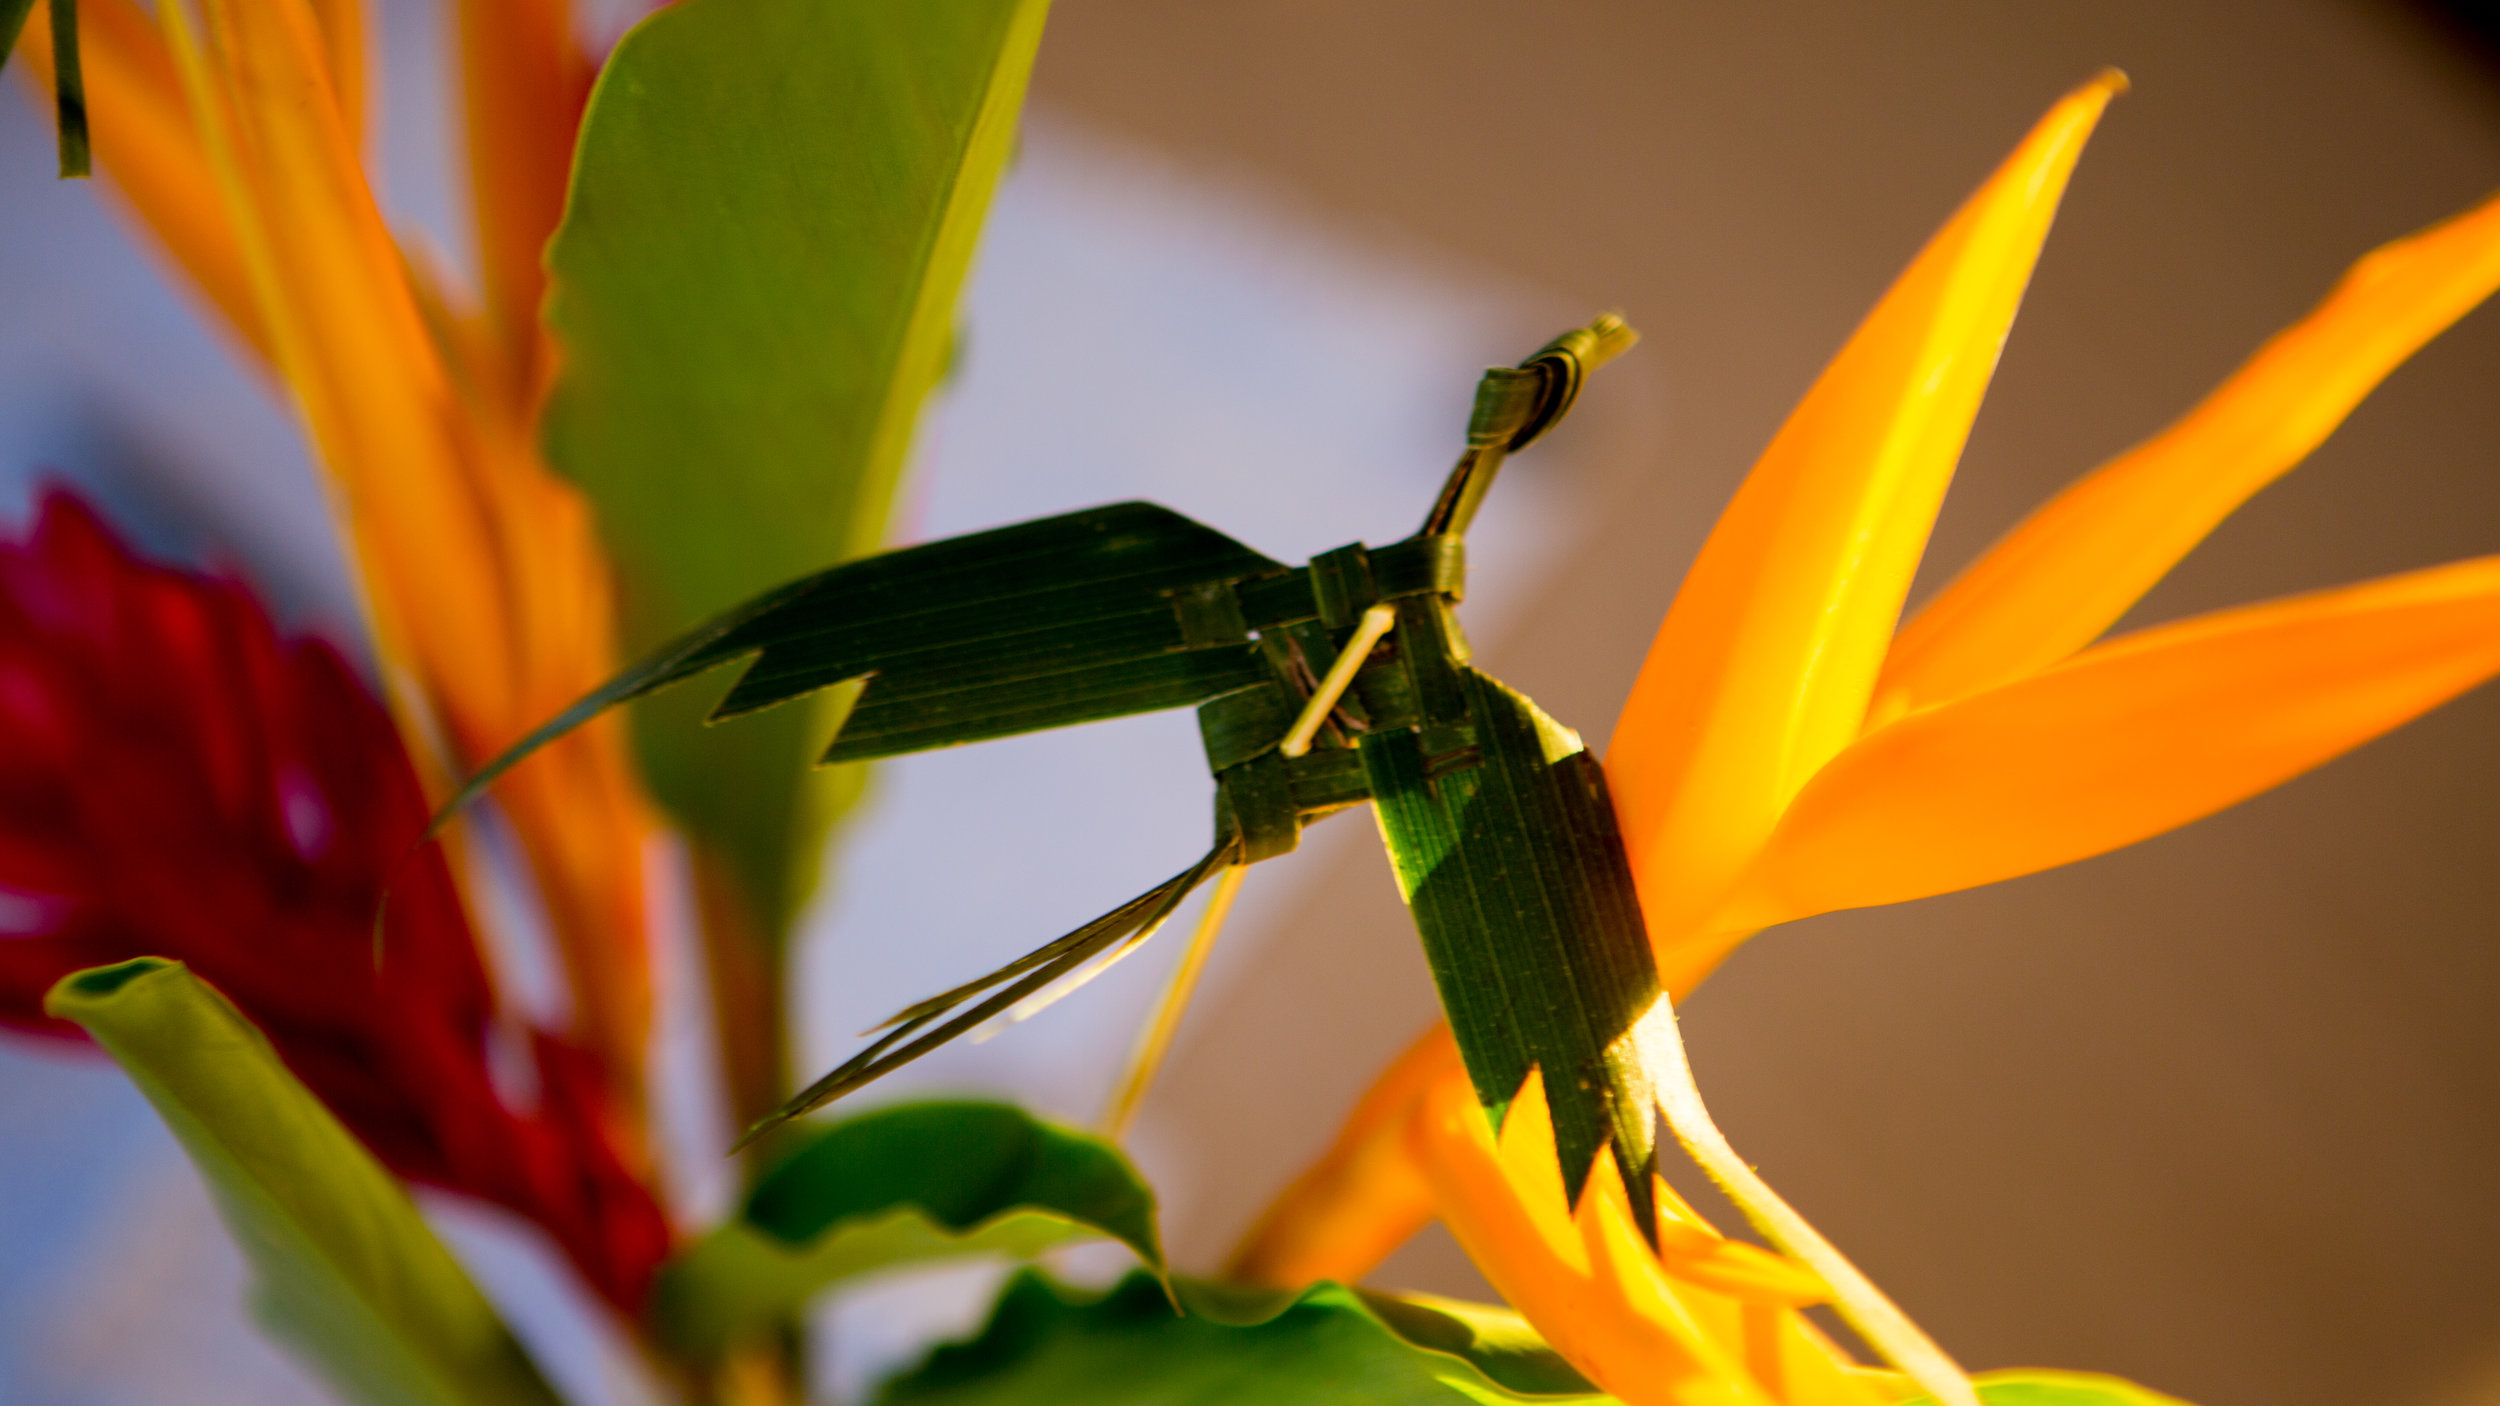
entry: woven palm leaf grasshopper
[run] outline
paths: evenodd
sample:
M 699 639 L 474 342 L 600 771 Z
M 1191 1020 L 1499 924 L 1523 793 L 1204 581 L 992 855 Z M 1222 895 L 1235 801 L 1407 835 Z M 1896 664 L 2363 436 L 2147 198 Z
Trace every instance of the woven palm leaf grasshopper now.
M 1530 444 L 1570 409 L 1588 373 L 1630 346 L 1636 334 L 1611 315 L 1559 337 L 1515 367 L 1489 369 L 1479 383 L 1463 453 L 1416 535 L 1381 548 L 1348 545 L 1291 568 L 1170 510 L 1140 501 L 1095 508 L 857 559 L 773 590 L 690 632 L 566 710 L 469 781 L 453 809 L 531 751 L 614 705 L 738 660 L 752 660 L 712 715 L 717 722 L 853 680 L 865 680 L 823 761 L 860 761 L 1145 712 L 1195 706 L 1216 793 L 1213 846 L 1184 872 L 1004 967 L 900 1011 L 871 1044 L 755 1125 L 746 1138 L 831 1101 L 998 1015 L 1051 996 L 1149 937 L 1194 889 L 1221 876 L 1218 909 L 1246 866 L 1292 851 L 1307 823 L 1371 802 L 1479 1099 L 1497 1122 L 1532 1071 L 1543 1071 L 1568 1193 L 1576 1203 L 1601 1147 L 1611 1147 L 1628 1184 L 1645 1187 L 1655 1166 L 1654 1103 L 1630 1034 L 1660 990 L 1601 768 L 1574 734 L 1473 664 L 1454 612 L 1464 592 L 1464 535 L 1505 457 Z M 1631 1201 L 1654 1235 L 1650 1197 Z

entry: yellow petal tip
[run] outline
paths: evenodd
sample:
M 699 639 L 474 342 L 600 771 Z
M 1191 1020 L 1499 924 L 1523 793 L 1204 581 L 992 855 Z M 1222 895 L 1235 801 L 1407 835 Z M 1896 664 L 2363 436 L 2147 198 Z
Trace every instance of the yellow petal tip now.
M 2104 66 L 2086 86 L 2099 89 L 2112 98 L 2130 91 L 2132 81 L 2123 70 L 2113 66 Z

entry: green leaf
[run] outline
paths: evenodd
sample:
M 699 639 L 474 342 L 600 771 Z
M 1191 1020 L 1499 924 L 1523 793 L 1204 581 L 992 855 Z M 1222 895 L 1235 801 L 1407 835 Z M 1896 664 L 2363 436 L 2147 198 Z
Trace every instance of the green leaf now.
M 1493 1307 L 1364 1293 L 1325 1283 L 1298 1294 L 1182 1281 L 1178 1286 L 1185 1313 L 1177 1316 L 1157 1281 L 1137 1274 L 1100 1298 L 1063 1288 L 1038 1272 L 1025 1271 L 1009 1284 L 984 1332 L 970 1342 L 938 1348 L 923 1366 L 886 1384 L 880 1406 L 975 1406 L 1042 1401 L 1084 1401 L 1090 1406 L 1134 1406 L 1183 1401 L 1195 1406 L 1262 1406 L 1279 1401 L 1309 1406 L 1421 1406 L 1427 1403 L 1608 1402 L 1514 1315 Z
M 65 976 L 47 995 L 46 1012 L 79 1023 L 119 1062 L 187 1150 L 218 1202 L 225 1222 L 257 1271 L 256 1308 L 265 1326 L 297 1347 L 345 1396 L 377 1406 L 555 1406 L 556 1400 L 496 1314 L 420 1217 L 402 1185 L 284 1068 L 261 1033 L 218 993 L 175 961 L 141 958 Z
M 1041 1121 L 1012 1106 L 981 1102 L 925 1102 L 888 1107 L 825 1128 L 758 1182 L 742 1214 L 665 1265 L 655 1293 L 655 1317 L 666 1340 L 691 1357 L 708 1358 L 745 1335 L 778 1325 L 809 1299 L 840 1281 L 903 1264 L 979 1254 L 1027 1256 L 1070 1240 L 1111 1237 L 1159 1271 L 1162 1265 L 1153 1194 L 1116 1148 L 1103 1140 Z
M 1988 1406 L 2186 1406 L 2178 1399 L 2143 1388 L 2119 1378 L 2096 1374 L 2038 1369 L 2013 1369 L 1975 1375 L 1973 1383 Z M 1931 1398 L 1920 1396 L 1917 1403 L 1931 1402 Z
M 919 408 L 948 358 L 954 310 L 988 203 L 1008 156 L 1047 1 L 685 0 L 654 15 L 625 37 L 602 73 L 584 122 L 566 216 L 551 244 L 549 320 L 564 354 L 544 424 L 550 460 L 587 489 L 623 581 L 629 643 L 644 650 L 764 588 L 877 547 Z M 840 781 L 807 769 L 831 729 L 837 699 L 709 734 L 694 726 L 710 699 L 660 699 L 636 729 L 646 773 L 659 796 L 707 845 L 730 859 L 766 928 L 779 933 L 804 896 Z

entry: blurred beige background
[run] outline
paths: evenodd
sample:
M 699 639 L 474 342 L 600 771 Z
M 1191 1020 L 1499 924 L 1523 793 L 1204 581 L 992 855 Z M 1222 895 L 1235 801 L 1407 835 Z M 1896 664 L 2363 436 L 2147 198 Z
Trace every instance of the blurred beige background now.
M 2176 415 L 2364 251 L 2500 186 L 2500 90 L 2472 56 L 2410 14 L 2349 1 L 1757 4 L 1062 0 L 1036 82 L 1036 107 L 1591 309 L 1619 305 L 1649 337 L 1634 361 L 1600 380 L 1566 443 L 1611 507 L 1514 626 L 1476 641 L 1486 663 L 1601 741 L 1654 624 L 1712 516 L 1797 395 L 1907 256 L 2061 90 L 2109 63 L 2135 78 L 2084 160 L 1931 552 L 1930 586 L 2055 487 Z M 1758 940 L 1694 1001 L 1688 1023 L 1705 1086 L 1739 1146 L 1971 1365 L 2082 1365 L 2131 1375 L 2213 1406 L 2500 1402 L 2500 692 L 2488 689 L 2281 791 L 2150 845 L 1972 895 L 1807 922 Z M 1342 844 L 1287 917 L 1233 934 L 1235 975 L 1190 1021 L 1141 1140 L 1177 1186 L 1171 1232 L 1184 1259 L 1206 1265 L 1327 1133 L 1375 1068 L 1431 1019 L 1429 984 L 1377 850 Z M 2140 622 L 2500 548 L 2500 315 L 2485 309 L 2400 372 L 2306 468 L 2243 511 L 2138 611 Z M 1384 1281 L 1465 1290 L 1471 1273 L 1438 1231 L 1390 1263 Z

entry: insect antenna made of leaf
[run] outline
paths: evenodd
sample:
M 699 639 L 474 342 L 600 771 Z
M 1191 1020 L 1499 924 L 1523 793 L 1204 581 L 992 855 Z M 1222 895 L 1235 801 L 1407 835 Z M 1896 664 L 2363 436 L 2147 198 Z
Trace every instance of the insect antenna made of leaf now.
M 1420 528 L 1423 535 L 1464 534 L 1505 458 L 1529 445 L 1571 410 L 1587 374 L 1630 349 L 1640 337 L 1619 315 L 1610 313 L 1558 337 L 1514 368 L 1490 368 L 1479 382 L 1469 424 L 1467 447 Z
M 736 1143 L 740 1149 L 784 1122 L 830 1103 L 939 1047 L 1086 966 L 1097 957 L 1115 957 L 1149 938 L 1196 888 L 1238 859 L 1239 840 L 1228 837 L 1192 866 L 1136 898 L 984 976 L 908 1007 L 874 1029 L 885 1031 L 879 1039 L 751 1126 Z M 994 992 L 962 1012 L 941 1020 L 984 992 Z

